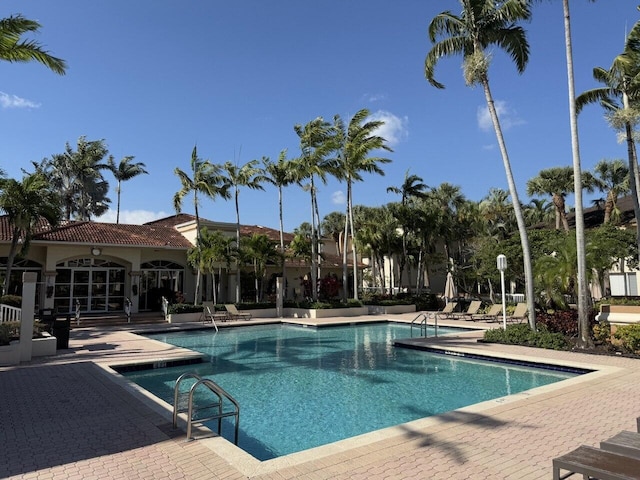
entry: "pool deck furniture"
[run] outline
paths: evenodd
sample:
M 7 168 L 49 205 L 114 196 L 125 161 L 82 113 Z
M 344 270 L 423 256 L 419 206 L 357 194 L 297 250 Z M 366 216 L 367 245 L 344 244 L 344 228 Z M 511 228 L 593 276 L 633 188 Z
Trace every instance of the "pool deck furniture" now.
M 606 440 L 601 442 L 600 447 L 603 451 L 604 450 L 634 458 L 640 460 L 640 433 L 627 431 L 623 431 Z
M 512 314 L 507 316 L 507 322 L 516 323 L 521 323 L 526 321 L 527 317 L 528 308 L 526 303 L 522 302 L 517 304 L 515 309 Z
M 249 320 L 252 318 L 252 314 L 247 312 L 240 312 L 234 304 L 225 304 L 225 308 L 227 311 L 231 319 L 236 320 L 238 319 L 243 320 Z
M 230 319 L 228 311 L 215 311 L 215 303 L 206 301 L 207 302 L 203 302 L 203 314 L 202 318 L 203 322 L 215 323 L 215 321 L 226 321 Z
M 466 311 L 462 312 L 452 312 L 452 318 L 462 320 L 472 320 L 472 315 L 477 314 L 483 302 L 476 300 L 473 301 L 471 301 Z
M 439 319 L 441 319 L 454 318 L 454 314 L 453 316 L 454 311 L 457 307 L 457 302 L 448 302 L 442 310 L 435 312 L 435 316 Z
M 502 319 L 502 304 L 493 304 L 486 313 L 482 313 L 480 314 L 476 313 L 471 315 L 471 321 L 483 321 L 487 322 L 498 321 Z
M 603 480 L 627 480 L 640 479 L 640 460 L 604 450 L 589 446 L 583 445 L 564 455 L 553 459 L 553 480 L 560 480 L 568 478 L 574 474 L 579 474 L 587 478 L 593 478 Z M 561 470 L 565 470 L 568 472 L 561 475 Z

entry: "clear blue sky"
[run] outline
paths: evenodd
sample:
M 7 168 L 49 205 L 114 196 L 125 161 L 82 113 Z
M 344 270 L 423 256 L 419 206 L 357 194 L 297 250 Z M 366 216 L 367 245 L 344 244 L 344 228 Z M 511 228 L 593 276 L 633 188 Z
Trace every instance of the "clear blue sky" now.
M 290 158 L 299 155 L 299 141 L 292 127 L 322 116 L 329 120 L 337 113 L 345 120 L 364 107 L 388 122 L 382 134 L 393 148 L 384 176 L 368 176 L 354 187 L 354 203 L 375 206 L 399 200 L 385 188 L 400 185 L 408 168 L 432 187 L 447 182 L 460 186 L 464 196 L 480 201 L 492 187 L 508 188 L 493 130 L 480 120 L 485 103 L 482 89 L 464 86 L 460 56 L 440 61 L 435 77 L 448 88 L 437 91 L 424 78 L 424 58 L 431 47 L 426 31 L 432 16 L 447 9 L 459 14 L 458 0 L 327 0 L 320 2 L 285 0 L 184 1 L 152 0 L 89 2 L 85 0 L 2 1 L 0 16 L 20 13 L 43 24 L 40 33 L 32 38 L 69 63 L 67 75 L 57 76 L 41 65 L 0 63 L 0 166 L 14 178 L 34 162 L 63 151 L 67 141 L 74 145 L 83 134 L 88 140 L 104 139 L 117 161 L 128 154 L 145 163 L 150 174 L 123 183 L 121 220 L 138 223 L 174 213 L 171 199 L 180 186 L 173 168 L 188 170 L 192 147 L 197 144 L 200 156 L 217 164 L 229 160 L 241 163 L 267 155 L 275 160 L 285 147 Z M 571 165 L 562 1 L 538 2 L 532 22 L 525 24 L 531 49 L 527 71 L 521 76 L 504 53 L 496 50 L 490 72 L 494 98 L 498 101 L 519 195 L 526 202 L 526 181 L 548 167 Z M 635 0 L 571 1 L 577 93 L 597 86 L 591 75 L 594 66 L 610 67 L 613 58 L 623 50 L 625 34 L 640 17 Z M 589 106 L 579 120 L 583 169 L 590 169 L 602 158 L 626 158 L 626 151 L 604 119 L 600 106 Z M 278 228 L 277 191 L 268 185 L 264 192 L 240 191 L 241 222 Z M 290 231 L 311 217 L 308 194 L 295 185 L 285 189 L 285 229 Z M 319 188 L 320 215 L 344 209 L 345 185 L 332 181 Z M 203 199 L 201 215 L 212 220 L 236 222 L 233 201 Z M 115 212 L 97 220 L 115 221 Z M 193 213 L 192 204 L 187 201 L 183 211 Z M 116 193 L 110 193 L 115 211 Z M 115 186 L 110 174 L 104 175 Z

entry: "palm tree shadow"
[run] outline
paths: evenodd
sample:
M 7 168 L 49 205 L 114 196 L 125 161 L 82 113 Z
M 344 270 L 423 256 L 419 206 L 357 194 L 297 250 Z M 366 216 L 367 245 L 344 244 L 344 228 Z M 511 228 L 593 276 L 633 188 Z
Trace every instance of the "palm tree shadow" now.
M 460 447 L 458 443 L 444 440 L 438 438 L 437 434 L 430 433 L 412 428 L 406 424 L 398 426 L 405 432 L 405 436 L 411 439 L 422 439 L 419 443 L 420 447 L 436 447 L 445 451 L 459 464 L 464 464 L 468 459 Z M 449 423 L 457 425 L 466 425 L 479 428 L 494 429 L 502 427 L 509 423 L 491 416 L 461 411 L 452 411 L 434 417 L 444 423 Z

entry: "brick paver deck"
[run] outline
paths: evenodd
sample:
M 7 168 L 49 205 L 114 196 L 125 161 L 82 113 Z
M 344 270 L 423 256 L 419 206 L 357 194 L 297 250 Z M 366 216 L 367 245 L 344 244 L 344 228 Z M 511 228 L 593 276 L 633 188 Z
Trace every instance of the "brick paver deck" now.
M 234 479 L 468 479 L 551 479 L 551 459 L 584 444 L 593 446 L 623 430 L 636 430 L 635 418 L 640 416 L 640 360 L 475 343 L 475 334 L 428 341 L 434 347 L 556 362 L 585 367 L 597 366 L 599 372 L 550 386 L 481 404 L 265 462 L 254 460 L 219 437 L 187 442 L 183 431 L 171 429 L 170 412 L 160 403 L 153 401 L 106 367 L 110 365 L 184 358 L 195 353 L 141 337 L 124 328 L 117 330 L 95 328 L 73 330 L 69 350 L 15 367 L 0 368 L 0 445 L 3 451 L 0 477 L 16 479 Z M 394 318 L 411 318 L 406 315 L 389 315 Z

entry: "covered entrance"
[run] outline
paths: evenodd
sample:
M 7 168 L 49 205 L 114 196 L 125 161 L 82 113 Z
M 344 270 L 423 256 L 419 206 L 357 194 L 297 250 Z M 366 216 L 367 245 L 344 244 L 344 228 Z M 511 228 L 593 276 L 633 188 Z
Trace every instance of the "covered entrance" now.
M 98 313 L 102 312 L 123 311 L 125 299 L 125 267 L 112 261 L 94 258 L 84 258 L 58 263 L 56 267 L 56 277 L 54 307 L 57 312 L 71 312 L 75 310 L 77 303 L 82 311 Z

